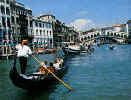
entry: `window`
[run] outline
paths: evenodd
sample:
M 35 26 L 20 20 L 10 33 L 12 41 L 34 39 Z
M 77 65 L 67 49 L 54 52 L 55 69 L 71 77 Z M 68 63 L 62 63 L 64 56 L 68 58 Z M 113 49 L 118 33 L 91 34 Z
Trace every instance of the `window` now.
M 42 26 L 40 22 L 39 25 L 40 28 Z
M 51 28 L 51 24 L 49 24 L 49 28 Z
M 19 18 L 17 16 L 16 21 L 16 23 L 19 24 Z
M 5 0 L 0 0 L 1 2 L 5 2 Z
M 1 6 L 1 13 L 4 14 L 5 14 L 5 10 L 4 6 Z
M 10 18 L 7 18 L 7 26 L 10 27 L 11 27 L 10 22 Z
M 11 22 L 14 24 L 15 23 L 14 16 L 11 17 Z
M 35 21 L 35 26 L 38 27 L 38 23 L 36 22 Z
M 94 37 L 97 37 L 96 33 L 95 35 L 94 33 Z
M 45 27 L 48 28 L 48 24 L 46 22 Z
M 45 37 L 45 30 L 43 30 L 43 34 Z
M 42 30 L 40 30 L 40 37 L 42 34 Z
M 6 0 L 6 3 L 9 4 L 9 0 Z
M 118 37 L 120 37 L 120 34 L 117 34 Z
M 32 25 L 32 21 L 30 21 L 30 27 L 34 26 Z
M 50 37 L 52 34 L 51 33 L 53 32 L 50 31 Z
M 97 33 L 97 37 L 98 36 L 101 34 Z
M 47 37 L 48 35 L 48 30 L 47 32 Z
M 36 30 L 36 35 L 38 35 L 38 30 Z
M 107 32 L 108 37 L 109 36 L 109 32 Z
M 124 34 L 124 38 L 127 38 L 126 34 L 125 36 Z
M 6 8 L 6 14 L 9 15 L 10 15 L 10 12 L 9 8 Z
M 3 27 L 6 27 L 6 24 L 5 19 L 6 18 L 2 17 L 2 21 Z
M 3 35 L 4 40 L 6 40 L 6 35 L 7 35 L 5 31 L 4 30 Z

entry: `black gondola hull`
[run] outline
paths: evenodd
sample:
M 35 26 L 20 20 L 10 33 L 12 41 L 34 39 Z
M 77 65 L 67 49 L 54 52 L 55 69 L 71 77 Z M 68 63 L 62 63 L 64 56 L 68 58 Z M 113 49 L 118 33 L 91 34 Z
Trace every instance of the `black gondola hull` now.
M 16 67 L 14 65 L 10 72 L 10 79 L 11 79 L 13 84 L 17 87 L 24 89 L 30 90 L 34 90 L 38 89 L 38 90 L 47 88 L 54 82 L 58 82 L 58 80 L 56 80 L 56 78 L 49 73 L 48 72 L 48 76 L 44 78 L 43 79 L 43 74 L 32 74 L 34 73 L 27 75 L 19 74 L 17 71 Z M 67 67 L 63 66 L 60 70 L 56 70 L 54 74 L 58 77 L 61 78 L 62 78 L 66 71 L 67 71 Z

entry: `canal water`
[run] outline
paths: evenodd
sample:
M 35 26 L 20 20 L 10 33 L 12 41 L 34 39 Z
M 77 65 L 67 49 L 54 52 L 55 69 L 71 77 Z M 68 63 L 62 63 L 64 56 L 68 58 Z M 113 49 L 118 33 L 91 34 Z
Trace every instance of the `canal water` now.
M 108 45 L 104 45 L 100 47 L 94 47 L 95 49 L 93 53 L 89 54 L 82 54 L 77 56 L 73 56 L 67 59 L 66 64 L 67 67 L 68 65 L 68 70 L 62 79 L 65 82 L 72 87 L 73 90 L 70 93 L 63 85 L 59 84 L 55 84 L 49 87 L 49 89 L 41 91 L 31 92 L 18 88 L 14 86 L 9 78 L 9 72 L 13 62 L 12 60 L 6 61 L 0 61 L 0 100 L 131 100 L 131 45 L 115 45 L 115 46 L 114 50 L 110 50 Z M 34 71 L 37 69 L 37 63 L 30 59 L 29 64 L 27 69 L 27 73 Z M 55 59 L 53 55 L 40 55 L 38 56 L 41 60 L 47 60 L 47 59 L 51 60 Z

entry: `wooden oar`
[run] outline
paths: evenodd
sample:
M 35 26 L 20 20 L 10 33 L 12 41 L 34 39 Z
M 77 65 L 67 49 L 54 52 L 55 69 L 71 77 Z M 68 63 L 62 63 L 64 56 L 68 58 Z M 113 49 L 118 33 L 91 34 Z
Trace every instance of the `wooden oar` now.
M 39 63 L 50 73 L 62 84 L 71 91 L 73 89 L 65 83 L 63 82 L 65 81 L 63 81 L 52 72 L 46 67 L 44 63 L 39 60 L 39 59 L 32 55 L 35 60 Z

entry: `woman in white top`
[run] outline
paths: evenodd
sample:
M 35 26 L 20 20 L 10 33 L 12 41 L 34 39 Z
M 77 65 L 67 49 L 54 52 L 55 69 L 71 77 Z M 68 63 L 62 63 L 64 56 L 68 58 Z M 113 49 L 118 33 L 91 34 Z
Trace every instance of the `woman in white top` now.
M 60 66 L 58 62 L 57 61 L 56 59 L 53 64 L 53 67 L 57 70 L 61 69 L 60 68 Z
M 27 40 L 23 40 L 21 44 L 16 45 L 17 55 L 18 58 L 19 56 L 19 60 L 21 69 L 21 73 L 24 74 L 26 69 L 27 64 L 27 60 L 28 56 L 32 54 L 32 52 L 30 48 L 31 47 L 29 47 L 26 45 L 25 45 L 28 41 Z

